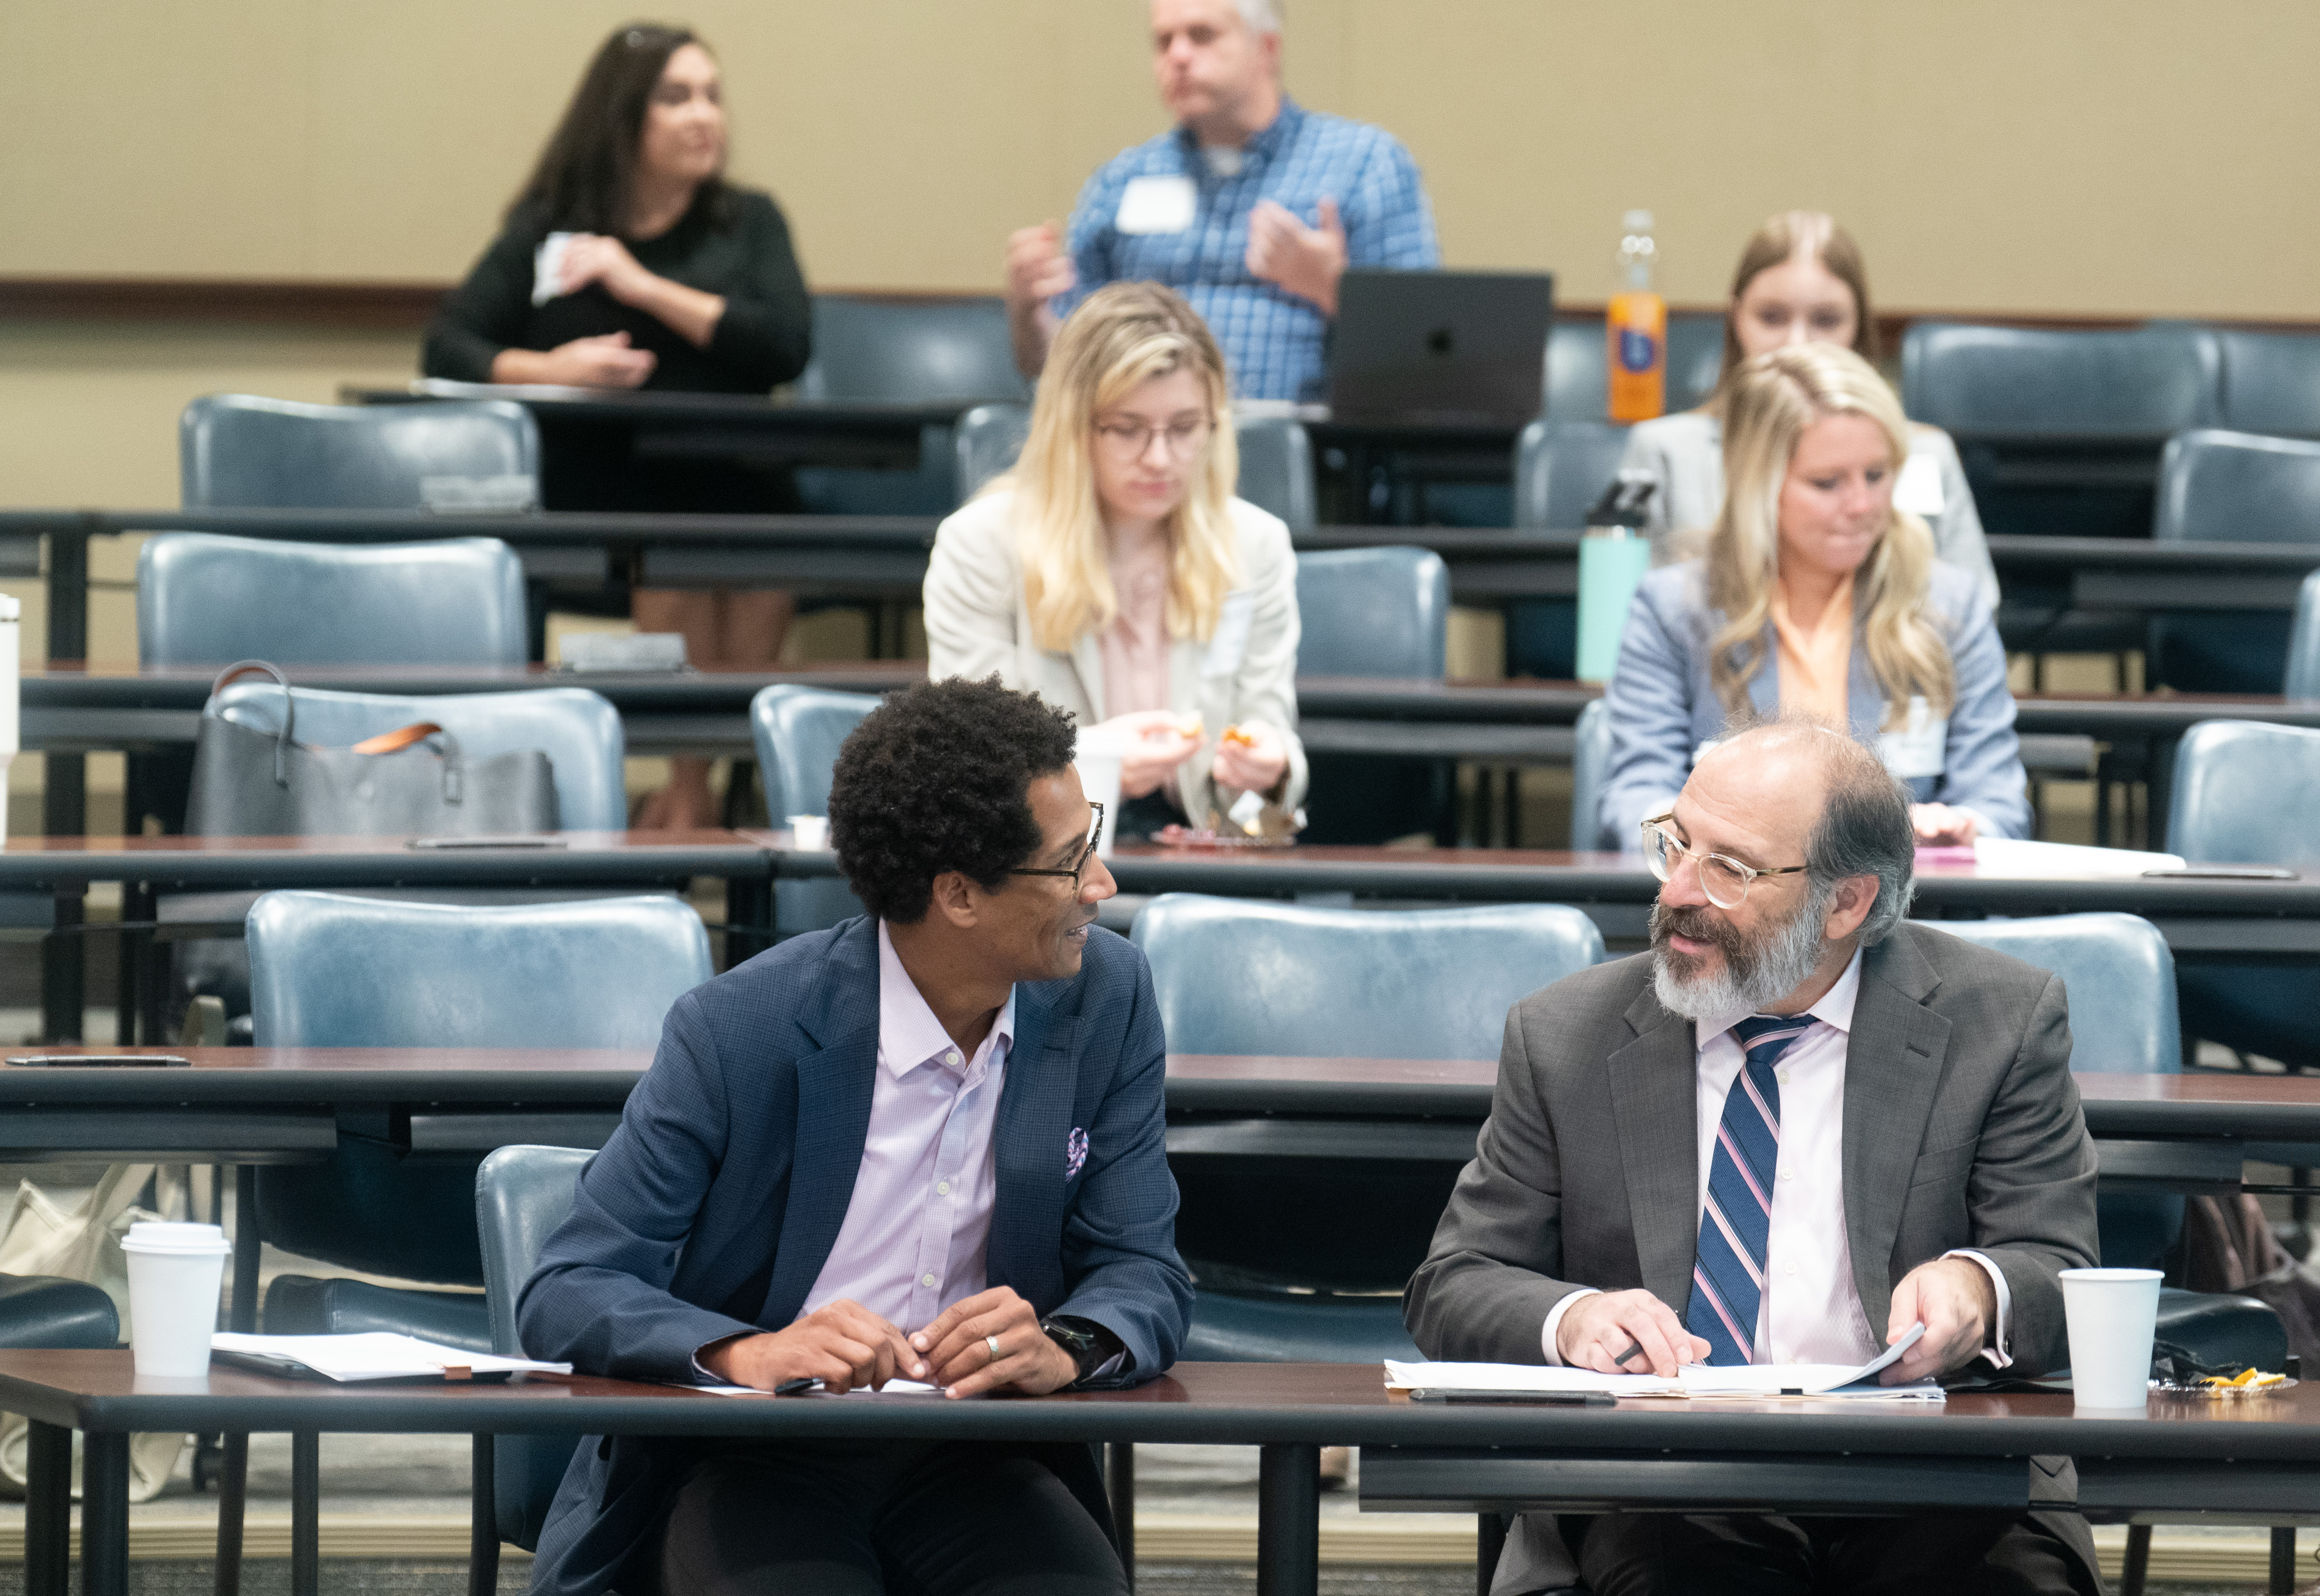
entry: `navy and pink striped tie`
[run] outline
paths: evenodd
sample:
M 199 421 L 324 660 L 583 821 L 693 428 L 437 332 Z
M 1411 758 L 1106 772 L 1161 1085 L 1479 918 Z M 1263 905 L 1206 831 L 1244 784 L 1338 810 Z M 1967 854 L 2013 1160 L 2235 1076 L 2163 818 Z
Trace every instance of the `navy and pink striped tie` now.
M 1732 1029 L 1745 1049 L 1745 1062 L 1727 1093 L 1711 1162 L 1707 1198 L 1700 1223 L 1690 1301 L 1684 1318 L 1688 1330 L 1710 1343 L 1712 1365 L 1745 1365 L 1754 1361 L 1754 1336 L 1767 1266 L 1770 1219 L 1779 1156 L 1781 1091 L 1775 1066 L 1781 1055 L 1815 1023 L 1809 1015 L 1788 1017 L 1757 1015 L 1737 1022 Z

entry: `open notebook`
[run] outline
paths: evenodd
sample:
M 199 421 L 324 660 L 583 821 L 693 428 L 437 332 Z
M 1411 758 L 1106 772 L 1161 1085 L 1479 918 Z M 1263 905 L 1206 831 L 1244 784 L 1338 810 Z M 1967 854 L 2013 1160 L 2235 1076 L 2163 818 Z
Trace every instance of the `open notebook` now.
M 213 1356 L 222 1362 L 278 1374 L 347 1382 L 393 1380 L 503 1380 L 514 1374 L 570 1374 L 572 1365 L 481 1354 L 408 1336 L 385 1332 L 298 1336 L 219 1332 L 212 1337 Z
M 1879 1385 L 1876 1376 L 1923 1337 L 1925 1327 L 1917 1325 L 1872 1361 L 1858 1365 L 1684 1365 L 1673 1380 L 1649 1374 L 1606 1374 L 1582 1369 L 1511 1364 L 1385 1362 L 1388 1389 L 1408 1391 L 1422 1400 L 1426 1393 L 1502 1392 L 1516 1395 L 1599 1393 L 1625 1398 L 1738 1398 L 1799 1394 L 1817 1397 L 1940 1400 L 1945 1393 L 1933 1380 L 1896 1386 Z

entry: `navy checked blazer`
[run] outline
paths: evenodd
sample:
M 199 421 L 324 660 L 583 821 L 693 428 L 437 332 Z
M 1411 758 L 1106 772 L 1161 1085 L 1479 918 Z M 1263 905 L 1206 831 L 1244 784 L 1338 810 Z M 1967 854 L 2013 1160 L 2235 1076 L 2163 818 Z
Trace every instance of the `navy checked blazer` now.
M 1212 173 L 1189 130 L 1179 127 L 1123 151 L 1092 175 L 1075 203 L 1067 228 L 1067 245 L 1079 281 L 1053 304 L 1065 316 L 1089 293 L 1112 281 L 1154 280 L 1179 291 L 1207 322 L 1227 360 L 1236 394 L 1241 398 L 1314 401 L 1325 397 L 1327 318 L 1317 305 L 1252 274 L 1246 265 L 1249 213 L 1260 199 L 1273 199 L 1310 226 L 1319 226 L 1320 199 L 1334 199 L 1346 232 L 1349 267 L 1431 269 L 1441 265 L 1434 219 L 1418 168 L 1406 147 L 1382 128 L 1305 109 L 1283 97 L 1276 121 L 1248 141 L 1242 171 L 1228 178 Z M 1194 182 L 1198 201 L 1193 226 L 1180 233 L 1132 235 L 1119 232 L 1114 220 L 1131 178 L 1182 176 Z
M 691 1383 L 698 1348 L 738 1333 L 784 1328 L 796 1318 L 840 1230 L 865 1144 L 872 1102 L 879 1024 L 877 921 L 860 918 L 784 942 L 681 998 L 670 1011 L 653 1066 L 630 1097 L 619 1129 L 583 1173 L 571 1217 L 549 1238 L 518 1302 L 518 1328 L 527 1353 L 596 1374 Z M 1132 1363 L 1110 1383 L 1133 1384 L 1169 1367 L 1187 1329 L 1193 1290 L 1173 1242 L 1177 1194 L 1164 1148 L 1165 1041 L 1148 969 L 1139 950 L 1117 935 L 1092 927 L 1077 976 L 1017 987 L 1016 1032 L 993 1130 L 996 1190 L 987 1254 L 987 1282 L 1011 1286 L 1040 1311 L 1094 1319 L 1119 1336 Z M 612 1588 L 624 1562 L 656 1526 L 698 1449 L 681 1438 L 585 1437 L 557 1491 L 541 1535 L 531 1589 L 561 1596 L 592 1596 Z M 1101 1486 L 1086 1447 L 1062 1447 L 1050 1465 L 1105 1523 Z M 1085 1133 L 1085 1161 L 1074 1172 L 1066 1156 L 1075 1130 Z

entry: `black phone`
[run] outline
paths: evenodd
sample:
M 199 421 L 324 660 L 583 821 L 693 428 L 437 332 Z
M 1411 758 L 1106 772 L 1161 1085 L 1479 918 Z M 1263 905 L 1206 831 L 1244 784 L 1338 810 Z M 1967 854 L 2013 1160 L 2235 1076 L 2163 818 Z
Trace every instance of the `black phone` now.
M 6 1056 L 2 1062 L 15 1066 L 105 1067 L 114 1066 L 190 1066 L 192 1061 L 182 1056 L 159 1054 L 68 1055 L 41 1054 Z
M 405 846 L 414 849 L 437 850 L 522 848 L 534 849 L 563 848 L 568 845 L 563 837 L 530 834 L 442 836 L 418 837 L 410 839 Z
M 2192 866 L 2180 868 L 2168 867 L 2147 869 L 2141 874 L 2147 878 L 2210 879 L 2231 880 L 2295 880 L 2299 878 L 2297 872 L 2284 867 L 2256 866 Z

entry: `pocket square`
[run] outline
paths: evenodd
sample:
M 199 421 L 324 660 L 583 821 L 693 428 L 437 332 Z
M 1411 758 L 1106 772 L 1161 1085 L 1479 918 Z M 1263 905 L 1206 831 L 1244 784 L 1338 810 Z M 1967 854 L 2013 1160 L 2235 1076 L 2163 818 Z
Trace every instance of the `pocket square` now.
M 1084 1129 L 1075 1127 L 1068 1134 L 1066 1145 L 1066 1181 L 1076 1176 L 1083 1167 L 1089 1150 L 1089 1140 Z

